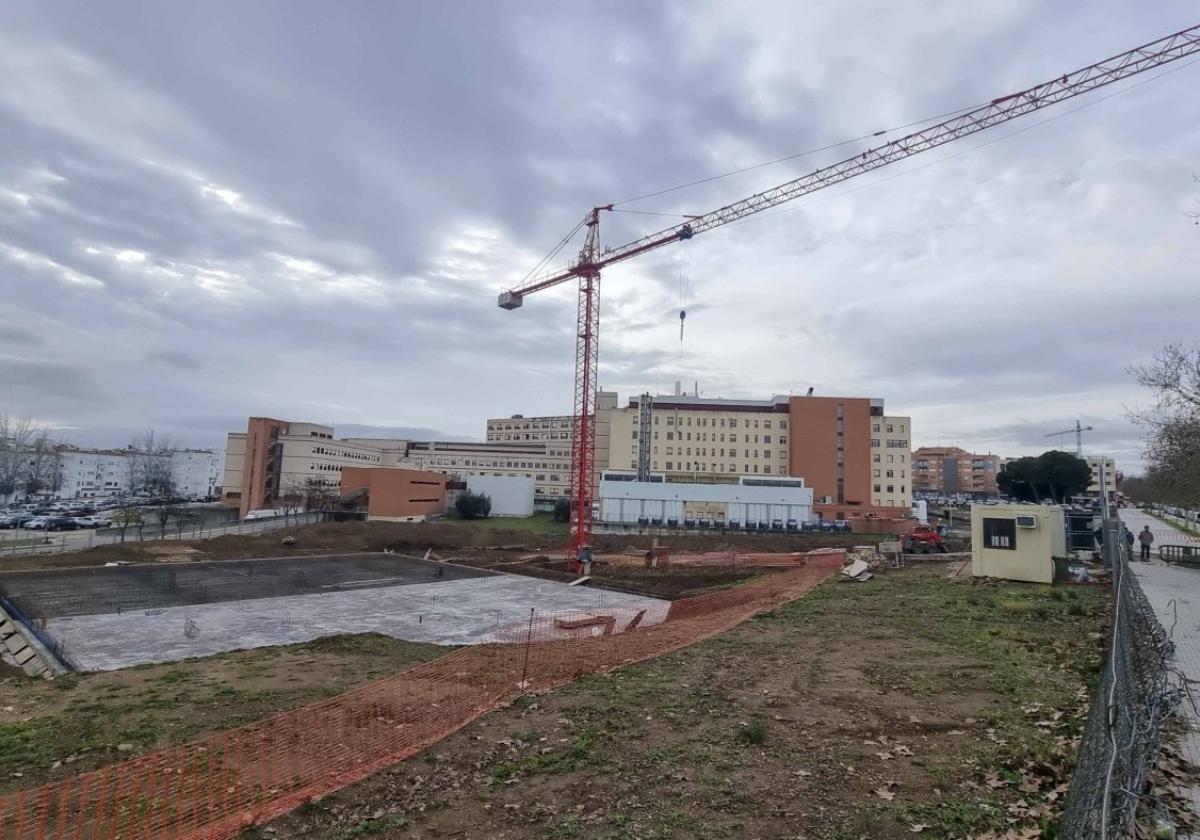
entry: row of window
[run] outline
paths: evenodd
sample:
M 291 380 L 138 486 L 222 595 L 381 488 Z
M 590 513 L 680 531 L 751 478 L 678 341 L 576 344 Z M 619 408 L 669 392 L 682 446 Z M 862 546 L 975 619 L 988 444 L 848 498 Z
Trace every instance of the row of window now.
M 665 461 L 665 471 L 724 473 L 738 473 L 737 464 L 689 462 L 679 462 Z M 760 469 L 758 464 L 751 465 L 743 464 L 742 474 L 760 473 Z M 772 467 L 764 464 L 761 471 L 764 474 L 772 474 Z M 652 468 L 656 470 L 660 467 L 656 460 Z M 638 468 L 635 461 L 630 468 L 634 469 Z M 779 474 L 786 474 L 786 470 L 781 468 Z
M 321 446 L 314 446 L 312 452 L 316 455 L 323 455 L 337 457 L 350 460 L 364 461 L 374 463 L 380 463 L 380 456 L 338 449 L 331 449 Z
M 886 470 L 886 477 L 891 478 L 895 477 L 893 468 Z M 877 468 L 873 470 L 873 477 L 877 478 L 881 477 L 881 470 Z M 900 470 L 899 478 L 906 478 L 905 470 Z
M 678 432 L 678 439 L 675 432 L 666 431 L 666 440 L 693 441 L 692 432 Z M 746 434 L 742 436 L 742 443 L 761 443 L 759 434 Z M 712 433 L 711 442 L 726 442 L 726 435 L 722 433 Z M 710 438 L 708 433 L 696 433 L 695 440 L 699 442 L 708 442 Z M 772 444 L 772 435 L 763 434 L 761 438 L 761 442 L 765 444 Z M 729 434 L 728 443 L 739 443 L 737 434 Z M 784 434 L 778 437 L 778 444 L 786 445 L 788 440 Z M 638 440 L 638 432 L 634 430 L 631 436 L 633 440 Z M 656 441 L 659 435 L 657 431 L 652 435 Z
M 902 453 L 897 455 L 889 454 L 886 457 L 887 463 L 905 463 L 907 456 Z M 882 458 L 881 454 L 877 453 L 872 456 L 873 463 L 882 463 Z
M 693 425 L 693 417 L 689 415 L 678 418 L 674 415 L 667 415 L 665 426 L 689 426 L 731 428 L 738 428 L 738 418 L 713 418 L 699 417 Z M 767 419 L 745 419 L 744 428 L 759 428 L 772 429 L 772 422 L 777 422 L 779 429 L 786 430 L 788 421 L 781 419 L 774 421 Z M 654 415 L 654 425 L 659 425 L 660 415 Z
M 893 493 L 897 492 L 894 485 L 889 484 L 886 488 L 886 493 Z M 881 492 L 881 484 L 874 484 L 874 492 L 878 494 Z M 899 485 L 899 490 L 898 492 L 902 494 L 906 492 L 906 486 L 902 484 L 903 485 Z
M 726 448 L 714 448 L 710 454 L 707 447 L 697 447 L 695 452 L 696 456 L 705 457 L 710 455 L 715 456 L 726 457 Z M 665 455 L 682 455 L 691 456 L 693 452 L 693 447 L 675 447 L 669 446 L 665 448 Z M 760 459 L 760 450 L 741 449 L 741 457 Z M 728 451 L 728 457 L 734 458 L 739 457 L 739 450 L 731 447 Z M 778 450 L 776 456 L 780 460 L 786 460 L 787 454 L 785 450 Z M 761 450 L 762 458 L 767 459 L 772 458 L 771 450 Z M 653 447 L 652 454 L 658 455 L 658 447 Z
M 897 430 L 896 425 L 892 424 L 886 424 L 886 433 L 891 434 Z M 881 433 L 881 424 L 873 424 L 872 429 L 873 433 Z M 903 433 L 906 431 L 905 424 L 897 424 L 899 433 Z

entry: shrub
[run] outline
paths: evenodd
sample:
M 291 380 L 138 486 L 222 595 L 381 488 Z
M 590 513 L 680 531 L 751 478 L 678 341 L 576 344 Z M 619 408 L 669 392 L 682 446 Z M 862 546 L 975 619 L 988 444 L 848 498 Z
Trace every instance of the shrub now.
M 553 517 L 554 521 L 559 522 L 566 523 L 570 521 L 571 506 L 570 501 L 566 498 L 561 498 L 556 501 L 553 512 Z
M 473 492 L 468 490 L 459 495 L 455 503 L 456 510 L 463 518 L 469 520 L 486 518 L 490 515 L 491 505 L 490 497 L 486 494 Z

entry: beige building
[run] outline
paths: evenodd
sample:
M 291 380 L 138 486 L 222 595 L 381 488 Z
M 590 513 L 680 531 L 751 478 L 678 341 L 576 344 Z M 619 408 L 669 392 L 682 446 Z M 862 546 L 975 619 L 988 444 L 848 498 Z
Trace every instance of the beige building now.
M 734 483 L 742 476 L 801 476 L 816 494 L 815 505 L 823 515 L 840 519 L 869 512 L 878 515 L 906 514 L 911 505 L 911 420 L 906 417 L 885 416 L 882 399 L 778 396 L 761 400 L 707 398 L 680 394 L 636 397 L 611 413 L 609 469 L 638 470 L 640 457 L 644 471 L 664 475 L 667 482 Z
M 911 417 L 884 416 L 872 419 L 871 436 L 872 462 L 872 504 L 879 507 L 908 508 L 912 503 Z
M 222 499 L 225 504 L 238 507 L 242 516 L 251 510 L 277 507 L 281 499 L 290 492 L 299 492 L 315 483 L 333 491 L 341 487 L 341 470 L 346 467 L 402 466 L 410 442 L 403 440 L 356 439 L 335 439 L 333 427 L 318 424 L 282 421 L 269 418 L 251 417 L 246 432 L 229 433 L 227 437 Z
M 1091 470 L 1091 480 L 1087 492 L 1099 495 L 1101 493 L 1100 478 L 1101 466 L 1103 463 L 1104 471 L 1104 488 L 1107 494 L 1115 493 L 1117 488 L 1117 472 L 1113 459 L 1099 456 L 1088 456 L 1086 460 Z
M 245 514 L 251 510 L 276 507 L 289 491 L 300 491 L 314 481 L 333 491 L 342 486 L 342 470 L 351 467 L 400 467 L 438 472 L 463 481 L 473 476 L 527 476 L 535 481 L 535 499 L 542 508 L 569 494 L 571 448 L 569 418 L 512 418 L 488 423 L 488 442 L 421 441 L 379 438 L 335 438 L 332 426 L 284 421 L 267 418 L 250 418 L 247 431 L 227 434 L 222 501 Z M 597 464 L 608 458 L 607 418 L 597 425 Z M 552 425 L 566 419 L 567 427 Z
M 543 506 L 569 494 L 571 449 L 574 435 L 571 415 L 526 416 L 519 414 L 504 418 L 487 419 L 486 436 L 488 447 L 536 444 L 543 446 L 540 456 L 522 459 L 508 456 L 497 448 L 494 455 L 468 456 L 477 461 L 490 461 L 498 472 L 480 473 L 503 475 L 526 474 L 523 467 L 512 467 L 512 463 L 532 463 L 537 466 L 528 468 L 535 481 L 535 501 Z M 599 482 L 599 471 L 609 467 L 612 416 L 618 401 L 618 393 L 602 390 L 597 393 L 597 404 L 594 481 Z M 441 455 L 445 461 L 453 456 Z

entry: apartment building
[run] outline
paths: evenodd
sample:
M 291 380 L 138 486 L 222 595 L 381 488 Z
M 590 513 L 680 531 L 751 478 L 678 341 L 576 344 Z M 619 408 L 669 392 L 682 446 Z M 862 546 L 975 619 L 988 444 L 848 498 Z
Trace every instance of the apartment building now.
M 133 491 L 134 457 L 142 457 L 126 449 L 97 449 L 60 447 L 47 457 L 52 457 L 54 474 L 44 490 L 57 498 L 88 499 L 127 495 Z M 189 449 L 171 451 L 151 457 L 171 459 L 170 474 L 177 497 L 201 500 L 215 497 L 220 493 L 221 468 L 224 458 L 223 453 L 214 450 Z
M 761 400 L 713 398 L 680 395 L 632 397 L 626 406 L 611 412 L 609 468 L 638 471 L 640 463 L 651 472 L 663 474 L 668 482 L 735 483 L 743 476 L 800 476 L 815 494 L 815 510 L 833 519 L 868 513 L 880 515 L 906 514 L 911 505 L 910 418 L 885 416 L 883 399 L 779 396 Z
M 871 466 L 872 504 L 879 507 L 896 508 L 911 508 L 912 491 L 911 418 L 894 416 L 872 417 L 871 438 L 872 462 Z
M 1005 460 L 997 455 L 972 453 L 958 447 L 922 447 L 913 452 L 913 489 L 919 492 L 948 496 L 963 494 L 977 496 L 997 496 L 999 492 L 996 480 Z
M 1110 458 L 1095 456 L 1088 456 L 1086 460 L 1091 470 L 1091 480 L 1087 492 L 1099 495 L 1101 491 L 1101 478 L 1100 474 L 1101 464 L 1104 468 L 1104 489 L 1107 494 L 1115 493 L 1117 488 L 1117 473 L 1114 460 Z

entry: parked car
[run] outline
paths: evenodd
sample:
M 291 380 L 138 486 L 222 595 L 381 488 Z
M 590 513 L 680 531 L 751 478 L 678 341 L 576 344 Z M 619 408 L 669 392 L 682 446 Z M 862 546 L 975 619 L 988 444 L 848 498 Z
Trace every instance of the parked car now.
M 74 521 L 79 528 L 94 528 L 101 529 L 111 527 L 112 523 L 111 520 L 101 516 L 83 516 L 79 517 L 75 517 Z
M 44 530 L 49 531 L 69 531 L 78 530 L 79 526 L 73 518 L 65 516 L 52 516 L 46 518 Z
M 23 527 L 28 522 L 34 518 L 32 514 L 24 513 L 12 513 L 0 519 L 0 529 L 14 529 Z
M 26 521 L 22 527 L 28 530 L 45 530 L 49 517 L 47 516 L 34 516 Z

